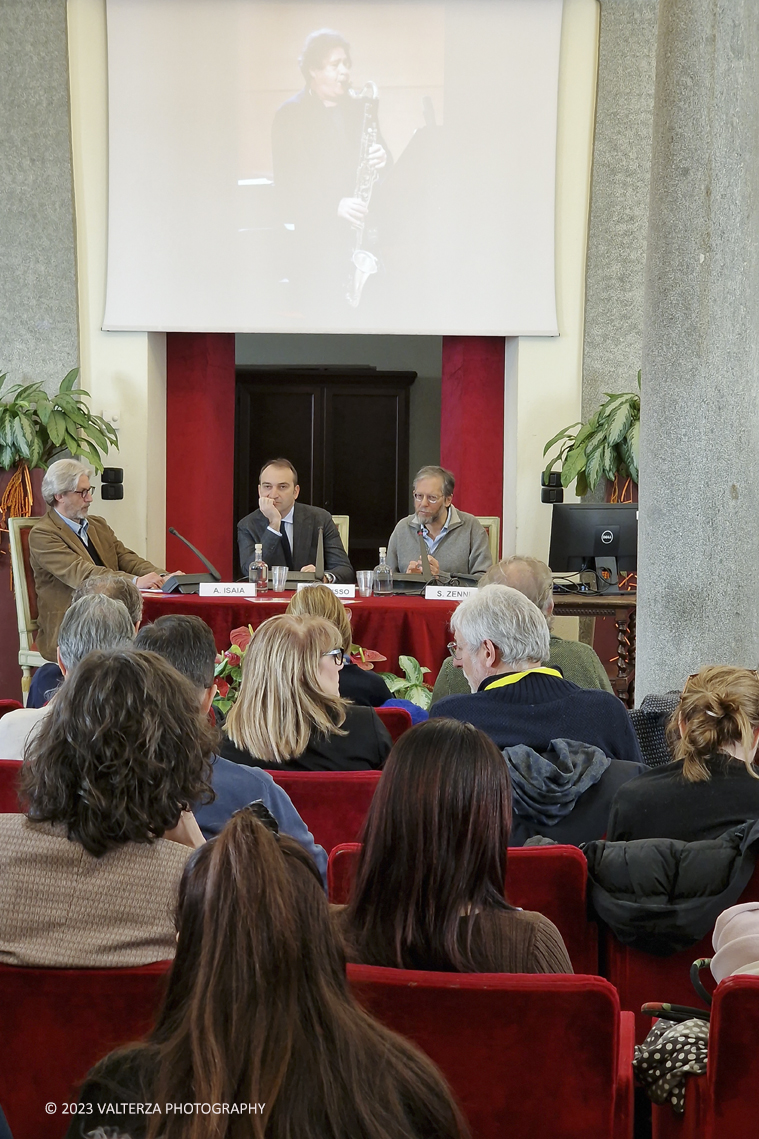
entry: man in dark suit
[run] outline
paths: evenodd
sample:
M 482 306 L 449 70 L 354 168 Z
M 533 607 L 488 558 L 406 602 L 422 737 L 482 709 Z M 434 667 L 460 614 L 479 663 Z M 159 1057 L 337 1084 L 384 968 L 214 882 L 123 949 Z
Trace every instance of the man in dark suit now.
M 238 522 L 238 542 L 240 562 L 243 572 L 247 573 L 249 565 L 254 558 L 256 544 L 261 543 L 263 560 L 270 566 L 281 565 L 303 572 L 315 571 L 319 528 L 323 529 L 324 581 L 346 583 L 355 581 L 354 573 L 331 516 L 326 510 L 296 502 L 300 491 L 295 468 L 287 459 L 278 458 L 265 463 L 259 477 L 259 508 Z

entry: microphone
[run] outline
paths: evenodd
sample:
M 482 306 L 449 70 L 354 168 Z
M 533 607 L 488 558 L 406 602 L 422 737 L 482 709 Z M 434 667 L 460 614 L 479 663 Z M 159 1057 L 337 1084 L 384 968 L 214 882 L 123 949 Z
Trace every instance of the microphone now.
M 190 549 L 207 568 L 209 572 L 205 574 L 172 575 L 165 580 L 162 586 L 162 592 L 199 593 L 199 583 L 216 582 L 221 581 L 221 575 L 204 555 L 190 542 L 170 526 L 167 531 L 177 538 Z

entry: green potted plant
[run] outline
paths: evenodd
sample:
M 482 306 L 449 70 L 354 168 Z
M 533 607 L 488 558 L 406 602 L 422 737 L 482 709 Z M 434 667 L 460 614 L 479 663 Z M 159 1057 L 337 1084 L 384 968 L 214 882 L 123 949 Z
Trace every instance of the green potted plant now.
M 16 384 L 2 391 L 7 373 L 0 375 L 0 469 L 14 472 L 5 489 L 0 505 L 0 516 L 4 519 L 10 516 L 29 517 L 32 507 L 32 490 L 29 470 L 36 468 L 46 468 L 58 452 L 67 449 L 73 457 L 81 458 L 99 472 L 103 470 L 103 455 L 112 447 L 119 447 L 115 429 L 101 417 L 91 413 L 86 403 L 90 393 L 73 387 L 80 371 L 76 368 L 68 372 L 56 393 L 49 397 L 40 382 L 24 385 Z
M 432 696 L 432 688 L 424 682 L 424 674 L 429 673 L 430 669 L 420 664 L 415 657 L 400 655 L 399 664 L 404 673 L 404 678 L 391 673 L 378 673 L 386 683 L 392 696 L 397 699 L 405 699 L 417 705 L 426 710 L 430 708 Z
M 542 451 L 544 456 L 558 444 L 558 449 L 545 468 L 544 483 L 558 462 L 561 466 L 561 484 L 566 489 L 576 478 L 576 493 L 581 497 L 595 489 L 602 477 L 616 484 L 617 496 L 612 495 L 612 501 L 624 499 L 624 493 L 618 490 L 620 481 L 630 480 L 637 485 L 638 479 L 641 371 L 637 378 L 637 391 L 613 394 L 605 393 L 606 399 L 586 423 L 578 422 L 567 427 L 550 439 Z

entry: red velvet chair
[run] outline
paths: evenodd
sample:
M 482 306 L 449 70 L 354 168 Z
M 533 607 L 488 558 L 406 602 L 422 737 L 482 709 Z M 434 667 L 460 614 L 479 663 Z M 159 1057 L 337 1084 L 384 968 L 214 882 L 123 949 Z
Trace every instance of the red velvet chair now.
M 337 844 L 355 842 L 359 835 L 381 774 L 377 771 L 353 772 L 288 772 L 281 770 L 271 770 L 272 777 L 287 793 L 319 844 L 329 853 Z
M 163 993 L 170 962 L 160 962 L 136 968 L 105 970 L 36 969 L 0 966 L 0 1101 L 14 1139 L 61 1139 L 71 1118 L 63 1116 L 61 1105 L 77 1101 L 79 1083 L 96 1061 L 116 1047 L 142 1038 L 151 1028 Z M 45 1104 L 57 1103 L 57 1113 L 46 1115 Z
M 17 791 L 17 784 L 22 764 L 20 760 L 0 760 L 0 814 L 7 813 L 18 813 L 22 810 Z
M 416 1043 L 442 1070 L 468 1119 L 473 1139 L 629 1139 L 632 1135 L 632 1097 L 633 1017 L 621 1012 L 614 988 L 601 977 L 431 973 L 348 965 L 348 982 L 358 1001 L 379 1020 Z
M 411 714 L 404 708 L 389 708 L 377 707 L 375 711 L 388 731 L 394 743 L 402 734 L 413 726 Z
M 579 848 L 568 846 L 509 848 L 507 865 L 507 897 L 512 904 L 542 913 L 554 923 L 562 934 L 575 972 L 593 974 L 598 973 L 598 939 L 597 926 L 588 920 L 586 900 L 587 862 Z M 360 844 L 342 844 L 331 851 L 328 864 L 328 886 L 330 902 L 343 903 L 348 901 Z
M 659 957 L 633 949 L 620 943 L 607 929 L 604 936 L 605 959 L 604 974 L 618 990 L 622 1007 L 636 1013 L 636 1042 L 641 1043 L 651 1027 L 651 1018 L 641 1015 L 640 1010 L 643 1003 L 664 1001 L 701 1008 L 706 1007 L 696 994 L 690 979 L 690 968 L 694 960 L 704 957 L 711 957 L 713 952 L 711 931 L 699 942 L 690 948 L 666 957 Z M 752 877 L 738 902 L 759 901 L 759 862 Z
M 12 699 L 0 699 L 0 717 L 11 711 L 20 709 L 24 706 L 19 701 Z
M 732 1139 L 736 1136 L 756 1135 L 759 1096 L 757 1092 L 756 1059 L 759 1049 L 759 976 L 739 976 L 728 977 L 716 990 L 711 1015 L 707 1072 L 705 1076 L 687 1077 L 684 1117 L 677 1117 L 669 1105 L 653 1106 L 653 1139 Z

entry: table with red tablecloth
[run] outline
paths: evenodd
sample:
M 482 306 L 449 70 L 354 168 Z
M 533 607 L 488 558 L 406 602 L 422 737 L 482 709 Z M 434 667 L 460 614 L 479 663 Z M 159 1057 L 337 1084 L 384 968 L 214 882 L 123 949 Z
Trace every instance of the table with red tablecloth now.
M 446 644 L 451 638 L 448 622 L 457 602 L 429 600 L 419 596 L 390 596 L 382 597 L 358 598 L 345 602 L 351 611 L 354 642 L 365 648 L 384 653 L 388 663 L 378 662 L 376 671 L 388 671 L 401 674 L 398 660 L 399 654 L 412 656 L 431 670 L 427 681 L 434 681 L 447 653 Z M 269 617 L 284 612 L 292 594 L 271 594 L 261 598 L 213 598 L 190 595 L 145 593 L 143 620 L 149 622 L 164 614 L 194 614 L 203 618 L 213 631 L 217 647 L 220 651 L 230 646 L 230 630 L 250 624 L 254 629 Z

